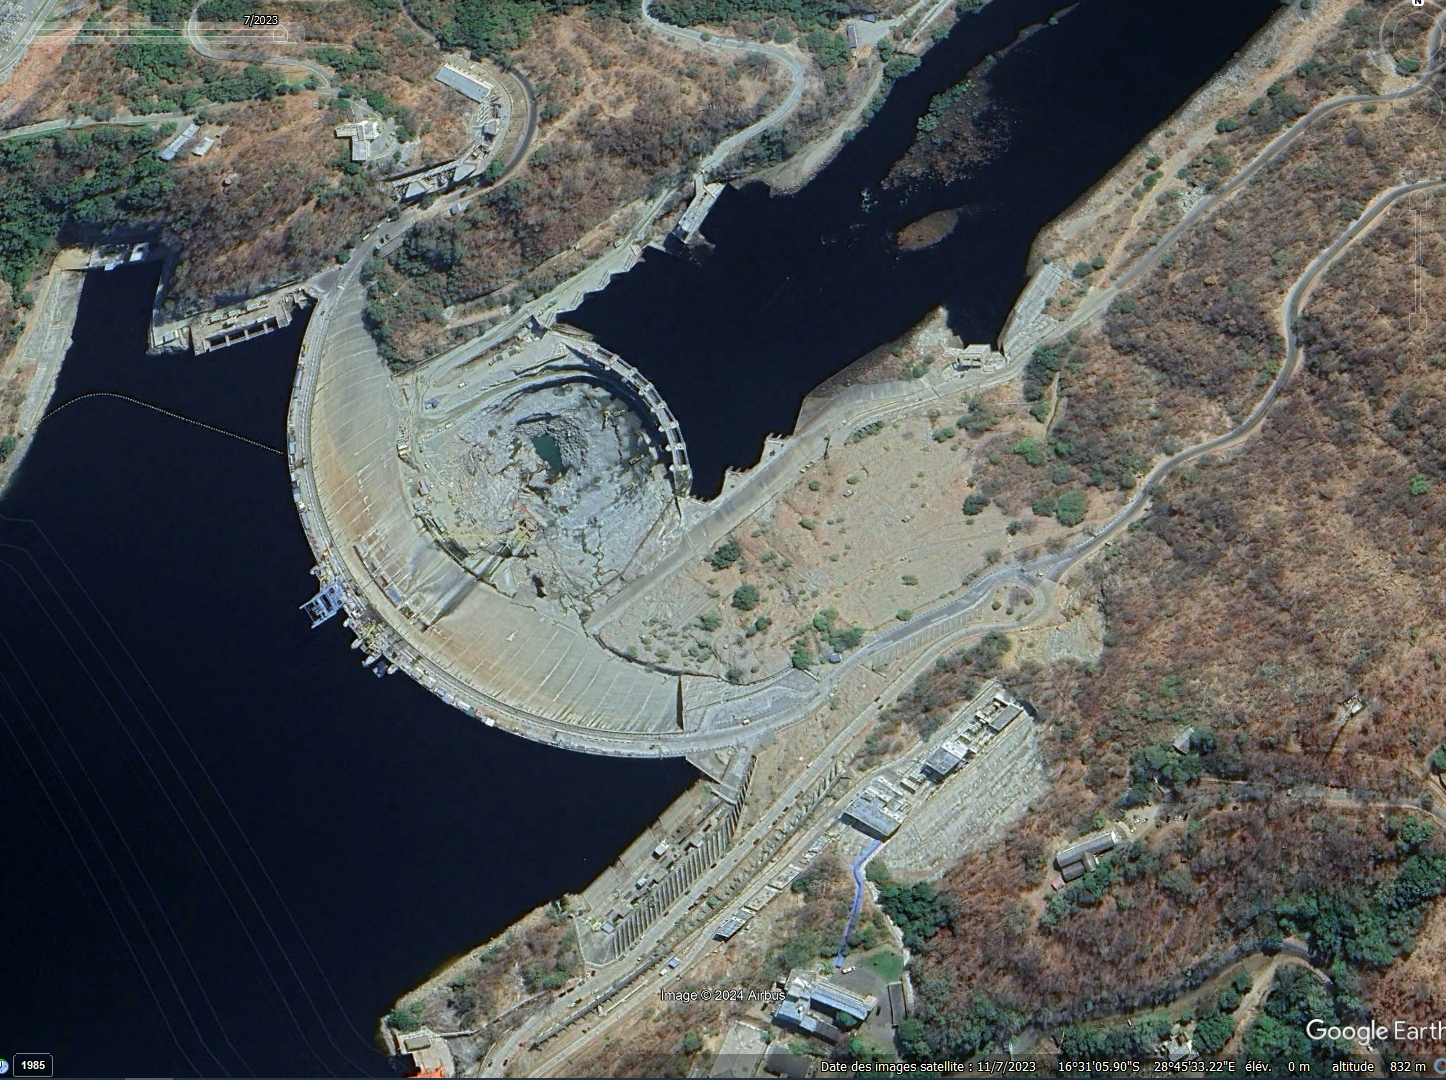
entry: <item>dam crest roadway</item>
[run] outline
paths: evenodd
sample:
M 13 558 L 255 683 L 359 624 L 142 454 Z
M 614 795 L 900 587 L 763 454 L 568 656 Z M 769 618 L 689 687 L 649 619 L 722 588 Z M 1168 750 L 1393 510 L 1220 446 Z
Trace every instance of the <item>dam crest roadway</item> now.
M 366 244 L 347 266 L 329 273 L 303 344 L 292 400 L 288 442 L 294 497 L 317 563 L 318 587 L 339 602 L 369 664 L 406 672 L 449 704 L 487 723 L 551 745 L 616 756 L 690 756 L 748 745 L 825 707 L 840 681 L 860 664 L 880 662 L 957 634 L 993 585 L 1026 572 L 1013 567 L 985 576 L 964 595 L 875 635 L 839 662 L 817 672 L 795 669 L 782 649 L 778 663 L 748 682 L 631 655 L 608 639 L 607 630 L 674 576 L 693 568 L 749 516 L 796 482 L 799 473 L 860 425 L 898 416 L 949 393 L 963 393 L 1012 377 L 1020 362 L 937 372 L 924 379 L 847 388 L 788 439 L 769 439 L 759 466 L 730 476 L 723 493 L 708 504 L 693 498 L 684 434 L 660 395 L 634 368 L 579 334 L 548 327 L 530 317 L 393 376 L 365 326 L 360 265 L 371 252 Z M 376 246 L 383 250 L 396 243 L 406 224 Z

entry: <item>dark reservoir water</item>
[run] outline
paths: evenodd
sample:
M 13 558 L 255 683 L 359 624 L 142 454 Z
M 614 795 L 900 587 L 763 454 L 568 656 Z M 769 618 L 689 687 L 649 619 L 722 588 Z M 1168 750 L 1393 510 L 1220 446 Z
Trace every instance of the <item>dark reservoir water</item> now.
M 1040 228 L 1070 205 L 1228 60 L 1279 6 L 1279 0 L 1217 0 L 1206 7 L 1149 0 L 1084 0 L 1002 57 L 988 76 L 992 99 L 1008 119 L 1008 143 L 992 160 L 955 184 L 879 193 L 878 184 L 907 148 L 932 95 L 957 82 L 988 54 L 1001 52 L 1027 27 L 1066 9 L 1068 0 L 993 0 L 982 12 L 963 18 L 948 39 L 928 52 L 920 69 L 896 83 L 884 108 L 812 183 L 794 196 L 771 198 L 761 183 L 725 192 L 710 213 L 702 230 L 717 249 L 702 265 L 651 250 L 640 264 L 567 317 L 646 373 L 666 399 L 683 427 L 699 496 L 716 495 L 725 468 L 755 463 L 765 434 L 790 431 L 805 394 L 869 350 L 902 334 L 940 303 L 949 306 L 952 328 L 967 342 L 993 342 L 1023 286 L 1027 250 Z M 940 208 L 963 206 L 966 211 L 952 235 L 928 250 L 902 254 L 890 243 L 897 227 Z M 876 201 L 867 208 L 861 194 L 867 187 Z
M 469 721 L 403 676 L 375 679 L 337 622 L 312 632 L 297 607 L 315 588 L 281 456 L 112 398 L 95 398 L 72 405 L 43 423 L 16 482 L 0 502 L 0 783 L 4 783 L 4 886 L 0 901 L 0 1053 L 50 1051 L 59 1075 L 386 1075 L 387 1063 L 372 1043 L 374 1020 L 396 996 L 524 911 L 590 881 L 695 775 L 684 762 L 626 762 L 553 751 Z M 96 390 L 119 391 L 278 447 L 302 325 L 204 358 L 145 358 L 144 319 L 157 281 L 153 267 L 91 273 L 55 402 Z

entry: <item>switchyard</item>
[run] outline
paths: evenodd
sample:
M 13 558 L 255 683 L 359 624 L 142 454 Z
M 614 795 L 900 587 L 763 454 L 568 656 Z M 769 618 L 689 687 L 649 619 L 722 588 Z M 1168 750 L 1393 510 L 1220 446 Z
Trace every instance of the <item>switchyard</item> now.
M 845 809 L 840 819 L 864 837 L 887 842 L 889 868 L 906 873 L 930 873 L 952 864 L 964 853 L 987 841 L 1023 812 L 1029 801 L 1047 787 L 1037 751 L 1037 732 L 1029 711 L 992 680 L 931 738 L 905 758 L 883 769 Z

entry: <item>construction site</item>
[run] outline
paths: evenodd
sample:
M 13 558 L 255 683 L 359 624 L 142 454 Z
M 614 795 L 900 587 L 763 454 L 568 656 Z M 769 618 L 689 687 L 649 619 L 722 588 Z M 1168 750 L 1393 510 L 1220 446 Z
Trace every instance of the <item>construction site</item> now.
M 660 556 L 681 525 L 676 496 L 688 486 L 687 450 L 660 396 L 634 369 L 584 339 L 554 330 L 520 334 L 516 345 L 447 375 L 458 379 L 444 388 L 421 381 L 401 384 L 412 399 L 411 428 L 397 448 L 400 458 L 417 469 L 413 507 L 439 544 L 479 580 L 514 598 L 524 589 L 530 599 L 571 609 L 588 608 L 624 575 Z M 481 377 L 489 384 L 485 395 L 457 393 Z

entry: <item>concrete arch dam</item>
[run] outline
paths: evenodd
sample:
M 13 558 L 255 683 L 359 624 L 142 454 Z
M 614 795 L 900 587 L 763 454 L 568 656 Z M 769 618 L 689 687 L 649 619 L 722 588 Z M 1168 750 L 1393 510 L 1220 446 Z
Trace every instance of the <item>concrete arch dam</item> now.
M 328 292 L 308 328 L 289 418 L 291 461 L 299 512 L 318 563 L 316 573 L 322 587 L 333 584 L 360 647 L 368 656 L 382 656 L 459 710 L 524 737 L 582 751 L 619 756 L 679 756 L 742 743 L 760 734 L 768 714 L 789 713 L 789 721 L 819 703 L 818 686 L 799 672 L 748 688 L 706 675 L 682 675 L 614 654 L 594 640 L 576 611 L 524 587 L 513 596 L 482 582 L 442 547 L 418 514 L 427 439 L 444 431 L 453 437 L 479 405 L 506 393 L 549 361 L 560 359 L 633 388 L 666 438 L 671 469 L 679 481 L 686 479 L 686 449 L 677 423 L 653 387 L 627 365 L 581 338 L 555 332 L 519 335 L 495 353 L 448 373 L 446 386 L 426 382 L 426 370 L 398 377 L 389 373 L 364 322 L 365 290 L 355 285 Z M 665 491 L 675 527 L 654 540 L 664 552 L 687 540 L 672 490 Z

